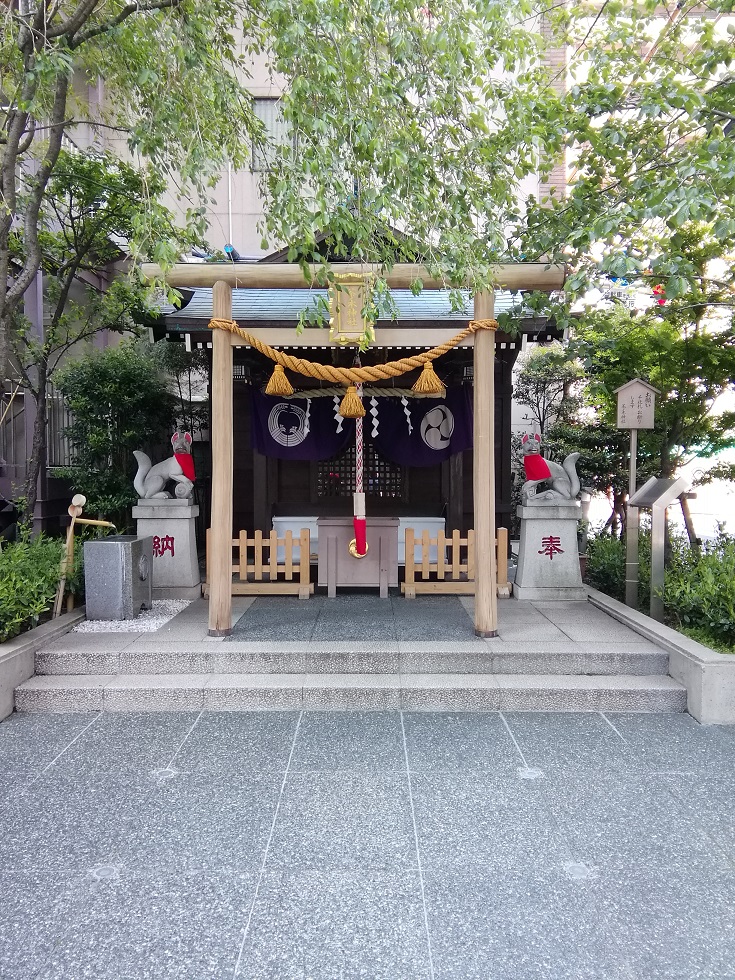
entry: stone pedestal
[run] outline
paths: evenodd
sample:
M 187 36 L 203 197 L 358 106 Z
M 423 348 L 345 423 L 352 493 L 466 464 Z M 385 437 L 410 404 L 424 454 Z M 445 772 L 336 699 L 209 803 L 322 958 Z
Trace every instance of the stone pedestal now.
M 132 511 L 132 517 L 136 520 L 138 537 L 153 537 L 153 597 L 192 599 L 201 596 L 201 583 L 196 544 L 195 521 L 200 509 L 189 500 L 154 498 L 140 499 Z
M 582 584 L 578 552 L 577 535 L 578 521 L 581 516 L 581 508 L 578 500 L 564 503 L 518 507 L 517 513 L 521 520 L 521 531 L 518 563 L 512 595 L 521 600 L 586 600 L 587 594 Z

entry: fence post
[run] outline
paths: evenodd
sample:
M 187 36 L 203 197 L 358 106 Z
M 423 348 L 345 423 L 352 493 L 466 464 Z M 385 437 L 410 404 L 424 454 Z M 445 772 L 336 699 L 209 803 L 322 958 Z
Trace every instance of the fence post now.
M 506 598 L 510 596 L 510 590 L 508 580 L 508 529 L 500 526 L 497 530 L 497 596 Z
M 405 533 L 405 586 L 404 593 L 406 599 L 415 598 L 416 594 L 415 589 L 415 568 L 414 564 L 415 558 L 415 536 L 413 528 L 406 528 Z
M 310 532 L 308 528 L 302 528 L 300 532 L 299 584 L 300 583 L 299 593 L 299 598 L 304 599 L 308 599 L 310 595 Z

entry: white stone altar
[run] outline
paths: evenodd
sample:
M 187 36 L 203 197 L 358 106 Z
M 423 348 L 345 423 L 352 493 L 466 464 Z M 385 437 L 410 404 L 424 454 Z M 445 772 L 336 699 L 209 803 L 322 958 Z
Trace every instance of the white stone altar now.
M 150 498 L 140 500 L 132 510 L 132 517 L 137 521 L 137 537 L 153 537 L 153 598 L 193 599 L 201 595 L 201 581 L 196 544 L 195 521 L 200 509 L 190 499 Z
M 581 516 L 581 506 L 577 499 L 557 502 L 547 502 L 542 506 L 518 506 L 517 513 L 521 520 L 521 532 L 518 563 L 512 595 L 519 600 L 586 600 L 587 593 L 582 584 L 579 560 L 577 539 L 578 521 Z
M 413 528 L 415 532 L 417 555 L 423 531 L 428 530 L 430 538 L 436 539 L 438 531 L 445 531 L 445 519 L 441 517 L 409 517 L 398 517 L 398 549 L 397 558 L 399 567 L 405 565 L 405 528 Z M 273 516 L 272 521 L 273 529 L 277 531 L 278 537 L 283 538 L 287 530 L 291 530 L 295 540 L 297 540 L 301 529 L 308 528 L 310 532 L 310 544 L 313 557 L 318 551 L 318 519 L 316 515 L 305 515 L 303 516 Z M 437 560 L 437 545 L 430 546 L 429 561 L 434 564 Z M 284 561 L 284 546 L 278 546 L 278 562 Z M 298 545 L 294 544 L 294 560 L 299 561 L 300 549 Z

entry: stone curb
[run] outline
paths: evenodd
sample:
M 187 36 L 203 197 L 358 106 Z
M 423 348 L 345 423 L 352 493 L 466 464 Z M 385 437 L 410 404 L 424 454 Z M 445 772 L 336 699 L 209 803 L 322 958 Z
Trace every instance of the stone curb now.
M 587 587 L 589 601 L 595 606 L 641 635 L 662 647 L 669 655 L 669 674 L 687 688 L 689 713 L 703 725 L 718 724 L 735 724 L 735 655 L 721 654 L 661 623 L 592 588 Z
M 14 691 L 19 685 L 33 676 L 35 672 L 34 655 L 38 649 L 69 631 L 85 618 L 85 606 L 71 612 L 64 614 L 55 620 L 50 621 L 0 645 L 0 722 L 14 711 Z

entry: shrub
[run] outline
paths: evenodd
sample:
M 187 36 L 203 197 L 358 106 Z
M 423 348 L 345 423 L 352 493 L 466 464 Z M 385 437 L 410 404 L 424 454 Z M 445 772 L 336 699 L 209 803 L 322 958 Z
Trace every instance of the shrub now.
M 735 538 L 720 532 L 714 542 L 704 546 L 699 556 L 691 551 L 683 551 L 674 555 L 665 576 L 664 590 L 662 594 L 665 610 L 675 624 L 710 636 L 717 642 L 731 647 L 735 646 Z
M 601 535 L 592 539 L 588 544 L 586 572 L 586 580 L 590 586 L 616 599 L 624 601 L 625 597 L 625 542 L 617 538 L 607 535 Z
M 5 545 L 0 553 L 0 643 L 11 638 L 35 623 L 40 615 L 51 608 L 58 585 L 63 544 L 59 539 L 51 539 L 41 535 L 32 539 L 27 532 L 22 532 L 19 541 Z
M 138 499 L 132 483 L 136 468 L 133 451 L 141 448 L 149 452 L 160 442 L 168 446 L 167 438 L 175 424 L 173 400 L 167 390 L 167 379 L 148 344 L 124 340 L 119 346 L 93 352 L 85 357 L 67 364 L 57 375 L 57 385 L 66 398 L 73 419 L 66 432 L 72 444 L 74 456 L 73 465 L 57 470 L 55 475 L 69 479 L 75 491 L 87 496 L 87 513 L 101 515 L 123 528 L 129 518 L 129 507 Z

